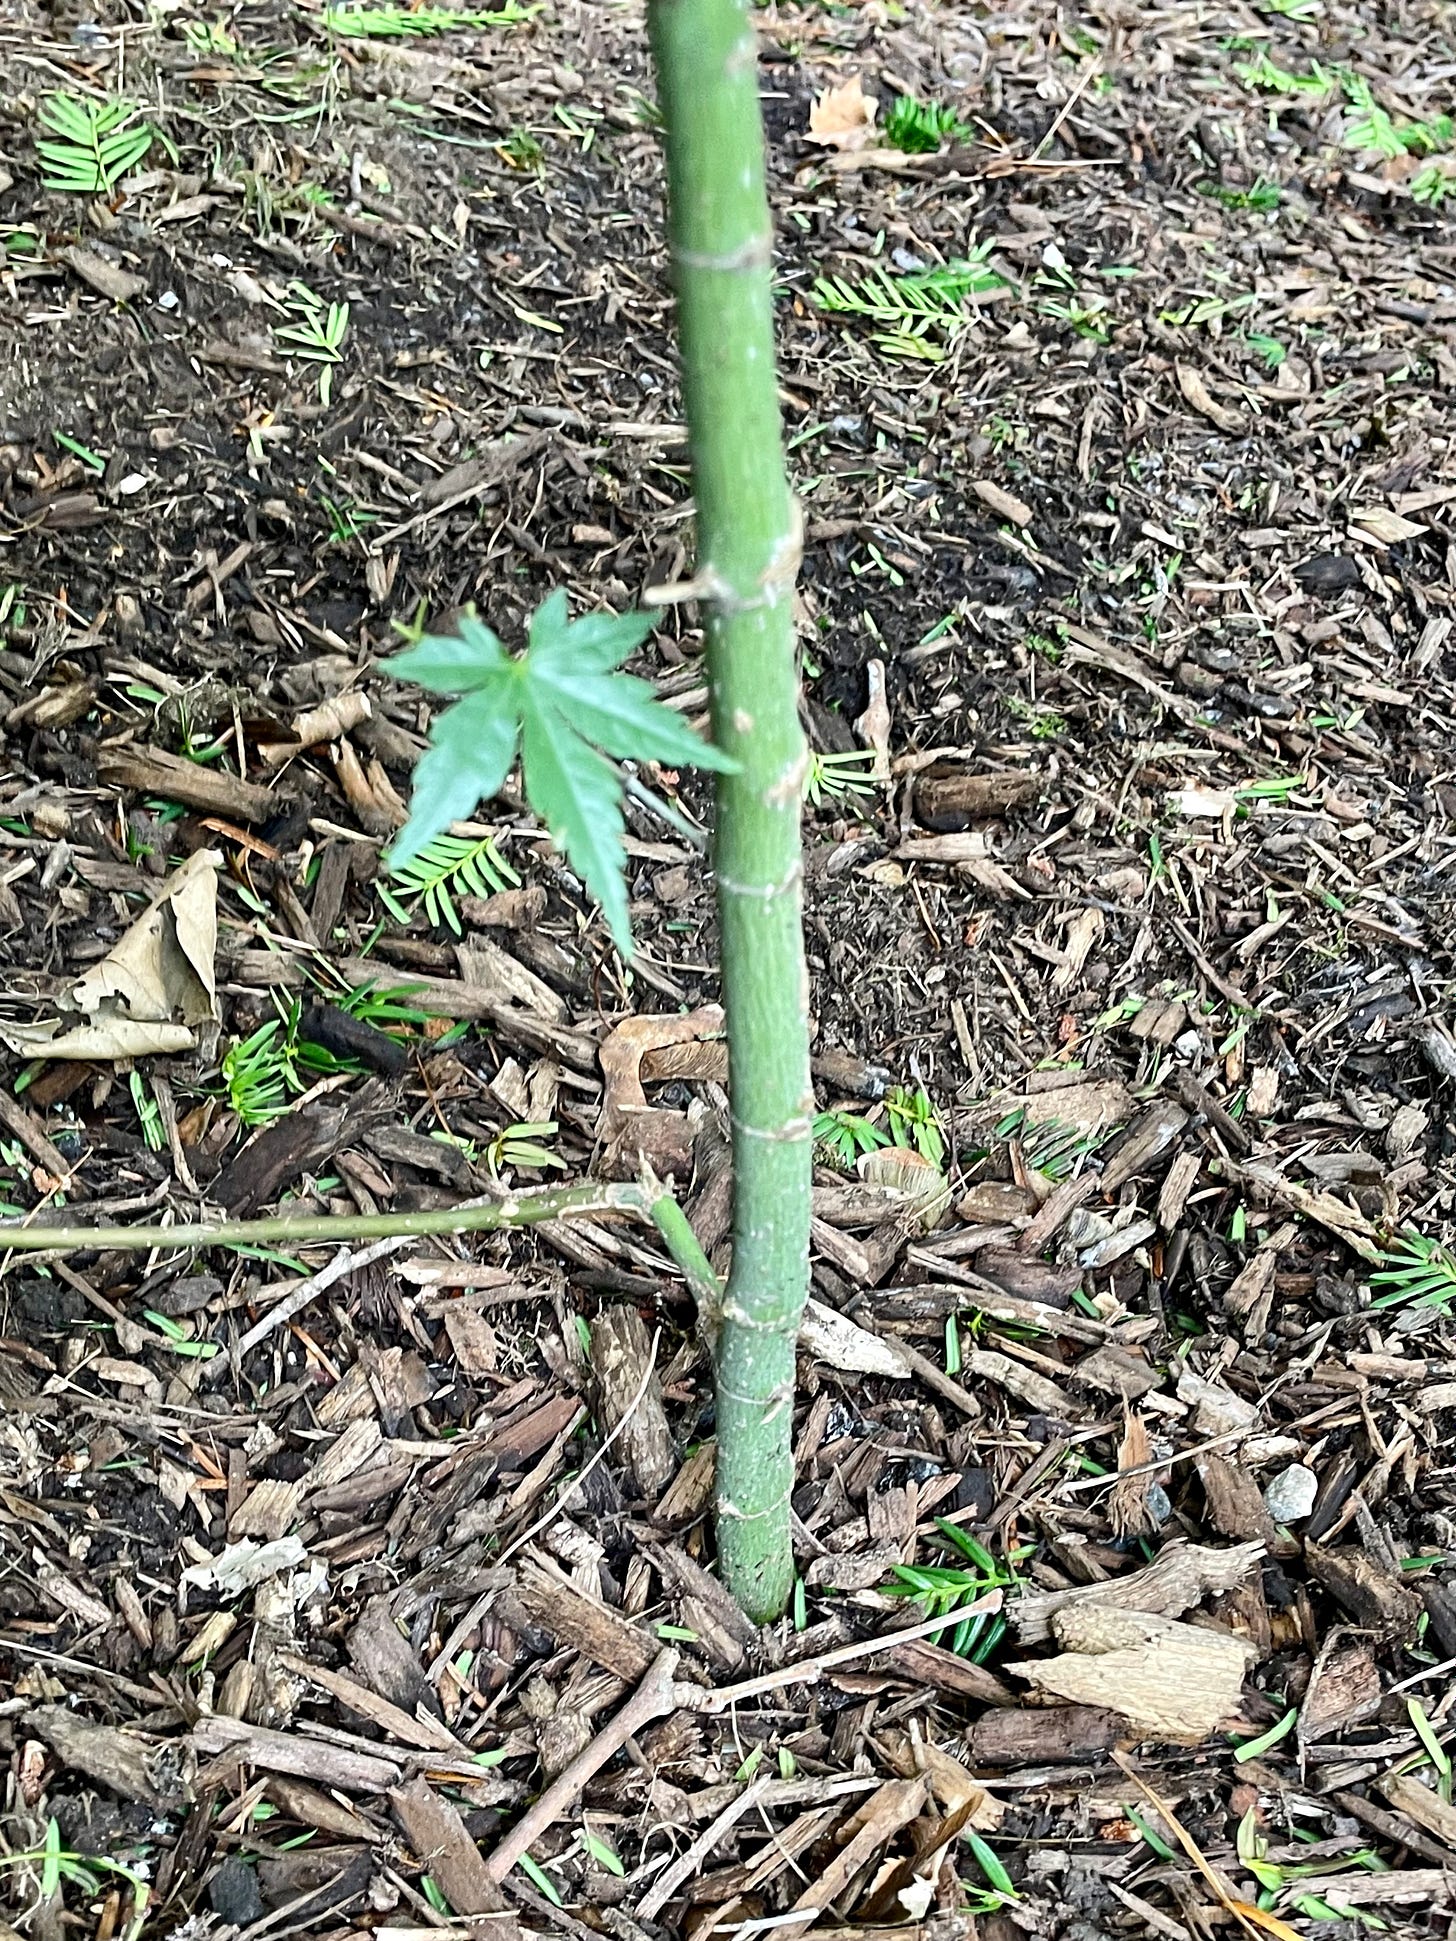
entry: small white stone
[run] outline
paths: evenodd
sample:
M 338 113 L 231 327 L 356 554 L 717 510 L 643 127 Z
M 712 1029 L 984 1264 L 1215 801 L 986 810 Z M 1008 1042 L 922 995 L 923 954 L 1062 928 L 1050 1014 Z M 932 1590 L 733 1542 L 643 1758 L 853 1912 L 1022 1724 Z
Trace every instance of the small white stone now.
M 1313 1471 L 1302 1463 L 1293 1463 L 1280 1472 L 1270 1483 L 1264 1493 L 1265 1505 L 1276 1524 L 1287 1525 L 1307 1517 L 1313 1508 L 1318 1489 L 1318 1479 Z

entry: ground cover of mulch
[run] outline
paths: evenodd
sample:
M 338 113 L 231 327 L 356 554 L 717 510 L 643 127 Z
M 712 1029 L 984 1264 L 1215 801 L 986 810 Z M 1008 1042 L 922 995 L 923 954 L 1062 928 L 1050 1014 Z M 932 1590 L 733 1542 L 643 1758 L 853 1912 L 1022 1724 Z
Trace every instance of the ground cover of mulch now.
M 1450 1753 L 1456 1618 L 1452 1204 L 1456 262 L 1452 14 L 1440 5 L 824 4 L 761 15 L 785 424 L 807 538 L 800 592 L 806 722 L 819 757 L 806 828 L 816 1087 L 825 1114 L 796 1436 L 794 1609 L 760 1635 L 713 1576 L 711 1382 L 687 1293 L 646 1229 L 597 1215 L 510 1238 L 9 1257 L 0 1292 L 0 1898 L 10 1935 L 456 1935 L 1068 1937 L 1447 1933 L 1456 1853 Z M 644 769 L 628 801 L 636 960 L 622 963 L 586 895 L 509 792 L 410 880 L 388 872 L 429 705 L 378 668 L 406 626 L 476 606 L 509 641 L 546 590 L 619 611 L 692 572 L 691 499 L 662 245 L 660 149 L 640 5 L 569 0 L 380 40 L 305 6 L 40 8 L 0 6 L 0 963 L 0 1198 L 30 1224 L 421 1210 L 522 1186 L 633 1177 L 645 1145 L 721 1267 L 729 1205 L 706 796 L 698 778 Z M 57 101 L 127 103 L 111 135 L 152 134 L 99 196 L 45 188 L 38 151 Z M 635 665 L 694 720 L 705 708 L 696 609 L 673 605 Z M 950 111 L 913 155 L 884 141 L 901 96 Z M 894 1144 L 945 1166 L 949 1201 L 909 1199 Z

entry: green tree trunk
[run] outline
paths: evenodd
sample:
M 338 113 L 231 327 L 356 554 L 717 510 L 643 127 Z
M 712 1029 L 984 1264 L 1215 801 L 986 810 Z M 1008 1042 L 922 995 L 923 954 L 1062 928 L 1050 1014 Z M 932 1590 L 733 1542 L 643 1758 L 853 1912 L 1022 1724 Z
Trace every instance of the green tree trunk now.
M 741 765 L 737 774 L 717 777 L 716 873 L 732 1101 L 735 1202 L 732 1269 L 721 1312 L 716 1354 L 718 1548 L 723 1579 L 744 1610 L 759 1622 L 779 1616 L 793 1586 L 789 1509 L 795 1346 L 807 1289 L 813 1104 L 808 1065 L 807 979 L 802 940 L 800 810 L 807 755 L 798 720 L 792 598 L 801 533 L 785 473 L 778 408 L 771 300 L 771 239 L 754 39 L 745 0 L 649 0 L 649 24 L 665 123 L 671 248 L 677 290 L 684 396 L 692 453 L 700 562 L 694 584 L 704 605 L 715 742 Z

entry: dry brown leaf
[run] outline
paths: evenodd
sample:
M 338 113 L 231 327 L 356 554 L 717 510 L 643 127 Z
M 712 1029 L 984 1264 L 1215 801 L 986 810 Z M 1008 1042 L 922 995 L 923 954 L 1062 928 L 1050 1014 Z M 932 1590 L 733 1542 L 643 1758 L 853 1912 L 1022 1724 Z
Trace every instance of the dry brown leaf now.
M 23 1056 L 62 1059 L 115 1059 L 181 1051 L 196 1044 L 196 1027 L 216 1015 L 216 884 L 222 857 L 216 850 L 199 850 L 168 879 L 117 945 L 79 978 L 63 1000 L 64 1017 L 34 1025 L 8 1025 L 0 1033 L 5 1043 Z
M 1006 1810 L 1004 1804 L 988 1792 L 954 1756 L 928 1741 L 916 1745 L 917 1763 L 928 1779 L 935 1799 L 948 1815 L 968 1808 L 967 1825 L 974 1830 L 984 1832 L 992 1831 L 1001 1823 Z
M 351 690 L 327 699 L 318 706 L 297 715 L 292 723 L 292 741 L 263 744 L 260 752 L 268 766 L 278 766 L 303 750 L 342 737 L 371 717 L 372 709 L 368 695 L 361 690 Z
M 604 1120 L 649 1109 L 640 1074 L 642 1058 L 649 1051 L 718 1035 L 723 1029 L 724 1016 L 721 1006 L 708 1004 L 685 1015 L 657 1015 L 628 1018 L 613 1029 L 601 1046 L 599 1058 L 606 1085 L 603 1109 Z
M 639 1171 L 644 1160 L 659 1174 L 680 1173 L 691 1164 L 692 1132 L 686 1114 L 649 1106 L 643 1086 L 641 1068 L 645 1053 L 716 1035 L 723 1030 L 723 1011 L 718 1005 L 707 1005 L 683 1016 L 654 1015 L 626 1019 L 610 1033 L 598 1051 L 606 1088 L 598 1131 L 606 1146 L 604 1168 L 610 1176 L 629 1177 Z
M 1177 381 L 1183 397 L 1191 407 L 1219 428 L 1231 434 L 1244 430 L 1244 420 L 1241 413 L 1216 402 L 1197 370 L 1188 365 L 1179 363 L 1176 368 Z
M 1119 1537 L 1152 1535 L 1158 1526 L 1148 1504 L 1148 1490 L 1151 1479 L 1147 1472 L 1133 1474 L 1150 1461 L 1151 1447 L 1144 1422 L 1138 1414 L 1128 1409 L 1125 1418 L 1125 1427 L 1118 1454 L 1118 1478 L 1109 1496 L 1109 1516 L 1114 1530 Z
M 1412 521 L 1398 513 L 1382 507 L 1367 507 L 1350 511 L 1350 521 L 1366 535 L 1385 545 L 1391 545 L 1419 536 L 1428 530 L 1426 526 Z
M 865 147 L 870 140 L 878 107 L 878 98 L 864 94 L 861 77 L 856 73 L 846 81 L 822 92 L 811 106 L 806 140 L 841 151 L 853 151 Z
M 891 1188 L 904 1195 L 907 1209 L 915 1214 L 923 1231 L 931 1232 L 943 1224 L 950 1210 L 951 1194 L 944 1173 L 913 1149 L 890 1146 L 863 1153 L 856 1163 L 859 1176 L 870 1184 Z
M 866 665 L 868 702 L 865 710 L 852 724 L 863 745 L 874 752 L 876 758 L 873 773 L 877 781 L 887 781 L 889 777 L 889 741 L 892 723 L 887 697 L 885 663 L 881 658 L 871 658 Z

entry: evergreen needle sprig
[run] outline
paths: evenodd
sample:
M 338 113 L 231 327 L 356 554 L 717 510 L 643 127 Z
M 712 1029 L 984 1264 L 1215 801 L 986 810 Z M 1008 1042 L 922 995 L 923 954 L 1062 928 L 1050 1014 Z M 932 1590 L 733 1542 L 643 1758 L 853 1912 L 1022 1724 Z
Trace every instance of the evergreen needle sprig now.
M 53 192 L 92 195 L 111 193 L 121 179 L 143 159 L 157 137 L 152 124 L 140 118 L 140 108 L 124 100 L 91 101 L 60 91 L 42 97 L 37 118 L 51 138 L 37 138 L 36 148 L 42 162 L 42 185 Z

